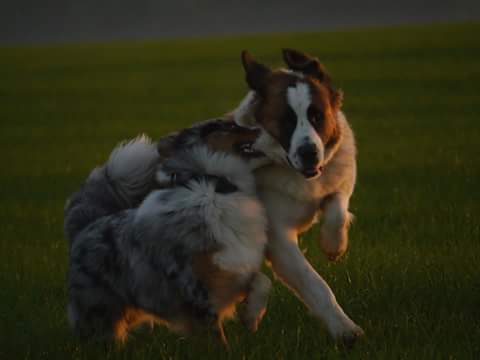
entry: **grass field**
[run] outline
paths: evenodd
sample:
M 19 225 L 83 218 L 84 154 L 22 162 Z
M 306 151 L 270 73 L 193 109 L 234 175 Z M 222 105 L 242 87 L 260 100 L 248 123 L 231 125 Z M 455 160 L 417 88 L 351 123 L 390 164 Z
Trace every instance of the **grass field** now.
M 0 190 L 0 359 L 306 359 L 329 358 L 391 359 L 480 359 L 480 40 L 480 24 L 443 25 L 356 30 L 327 33 L 282 34 L 209 39 L 0 49 L 0 153 L 2 157 Z M 340 263 L 327 264 L 314 241 L 316 228 L 301 239 L 312 263 L 330 284 L 345 309 L 368 335 L 351 353 L 333 345 L 324 329 L 292 294 L 276 282 L 265 319 L 256 335 L 247 334 L 237 322 L 228 323 L 226 330 L 232 347 L 228 354 L 210 336 L 183 338 L 157 327 L 152 334 L 136 334 L 124 348 L 80 343 L 69 333 L 65 311 L 66 296 L 65 279 L 68 252 L 62 230 L 64 200 L 119 141 L 145 131 L 154 138 L 198 120 L 220 115 L 235 106 L 246 91 L 239 55 L 245 47 L 267 64 L 279 65 L 281 47 L 299 48 L 320 56 L 345 92 L 345 111 L 356 133 L 359 151 L 359 180 L 351 206 L 358 219 L 351 230 L 351 248 Z

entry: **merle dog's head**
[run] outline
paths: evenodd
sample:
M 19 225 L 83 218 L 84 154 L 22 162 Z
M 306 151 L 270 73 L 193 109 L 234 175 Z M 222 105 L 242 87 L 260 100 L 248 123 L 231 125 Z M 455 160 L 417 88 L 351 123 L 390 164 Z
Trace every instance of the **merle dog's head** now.
M 314 178 L 320 175 L 329 153 L 339 141 L 341 132 L 337 117 L 342 101 L 342 93 L 334 89 L 330 77 L 318 59 L 296 50 L 283 49 L 283 57 L 289 69 L 272 70 L 268 67 L 258 62 L 246 51 L 242 52 L 242 60 L 246 75 L 246 81 L 252 91 L 247 96 L 233 114 L 235 121 L 243 126 L 257 127 L 263 131 L 254 146 L 267 154 L 272 160 L 287 164 L 301 173 L 307 178 Z
M 171 187 L 172 183 L 184 181 L 180 177 L 187 179 L 198 177 L 214 177 L 223 178 L 245 193 L 253 193 L 255 189 L 252 170 L 271 161 L 260 152 L 253 150 L 252 145 L 256 140 L 259 134 L 259 130 L 240 126 L 232 121 L 224 119 L 213 119 L 198 123 L 191 127 L 166 136 L 158 141 L 158 150 L 161 160 L 161 166 L 157 169 L 156 178 L 158 185 Z M 172 181 L 172 175 L 176 177 Z
M 243 127 L 238 125 L 234 122 L 226 119 L 212 119 L 197 123 L 190 127 L 168 135 L 159 140 L 158 145 L 158 152 L 162 158 L 167 158 L 178 152 L 183 151 L 196 146 L 206 146 L 213 152 L 220 152 L 236 156 L 248 162 L 256 163 L 256 159 L 261 162 L 266 160 L 263 153 L 252 149 L 252 145 L 257 139 L 260 133 L 259 129 Z

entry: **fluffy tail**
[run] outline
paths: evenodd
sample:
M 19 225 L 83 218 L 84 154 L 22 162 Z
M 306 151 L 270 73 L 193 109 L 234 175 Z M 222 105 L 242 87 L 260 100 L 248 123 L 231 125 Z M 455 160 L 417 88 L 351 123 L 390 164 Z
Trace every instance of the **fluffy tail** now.
M 146 135 L 141 135 L 133 140 L 119 145 L 112 152 L 105 166 L 107 176 L 114 185 L 122 197 L 125 202 L 129 203 L 131 207 L 137 205 L 141 202 L 147 193 L 151 191 L 155 172 L 159 157 L 156 147 Z
M 100 217 L 113 214 L 124 209 L 136 207 L 154 186 L 154 176 L 159 157 L 156 147 L 147 136 L 143 135 L 118 145 L 112 152 L 107 162 L 102 166 L 94 169 L 80 189 L 67 200 L 65 207 L 65 232 L 71 242 L 78 232 Z

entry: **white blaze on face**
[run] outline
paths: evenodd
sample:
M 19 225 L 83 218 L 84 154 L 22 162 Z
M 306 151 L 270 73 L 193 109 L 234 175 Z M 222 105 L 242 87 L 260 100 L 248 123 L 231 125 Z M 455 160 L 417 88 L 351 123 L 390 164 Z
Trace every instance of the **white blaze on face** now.
M 287 100 L 289 105 L 296 115 L 297 123 L 291 139 L 288 156 L 289 160 L 296 169 L 301 171 L 303 167 L 302 160 L 298 154 L 298 150 L 302 145 L 309 144 L 316 147 L 319 164 L 323 161 L 324 155 L 324 146 L 320 137 L 308 119 L 308 109 L 311 103 L 311 97 L 309 85 L 302 82 L 298 82 L 295 87 L 289 87 L 287 90 Z

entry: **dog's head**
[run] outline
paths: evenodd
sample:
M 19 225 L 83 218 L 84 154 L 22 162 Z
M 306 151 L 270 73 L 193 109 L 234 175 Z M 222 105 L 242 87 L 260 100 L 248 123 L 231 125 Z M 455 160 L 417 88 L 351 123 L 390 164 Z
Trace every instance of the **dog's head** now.
M 252 90 L 232 115 L 239 125 L 254 127 L 258 126 L 263 131 L 254 146 L 268 155 L 273 161 L 287 163 L 308 178 L 314 178 L 320 175 L 324 166 L 340 139 L 341 131 L 337 118 L 342 103 L 342 93 L 333 88 L 330 77 L 318 59 L 296 50 L 283 49 L 283 57 L 289 69 L 272 70 L 268 67 L 258 62 L 246 51 L 242 52 L 242 62 L 245 70 L 247 83 Z
M 228 121 L 224 119 L 214 119 L 198 123 L 191 127 L 166 136 L 158 141 L 158 150 L 162 164 L 157 170 L 156 179 L 159 186 L 171 186 L 171 175 L 179 176 L 181 175 L 187 178 L 198 175 L 210 175 L 224 178 L 246 193 L 253 193 L 255 187 L 252 172 L 255 168 L 262 166 L 270 161 L 261 152 L 252 150 L 252 145 L 258 137 L 259 130 L 239 126 L 232 121 Z
M 243 127 L 236 124 L 235 122 L 224 119 L 212 119 L 195 124 L 190 127 L 166 136 L 160 139 L 157 144 L 158 150 L 160 157 L 165 159 L 171 157 L 174 153 L 188 149 L 197 146 L 207 146 L 212 152 L 220 152 L 236 156 L 249 163 L 252 168 L 258 167 L 257 162 L 263 162 L 268 161 L 262 153 L 251 148 L 260 134 L 259 129 Z

